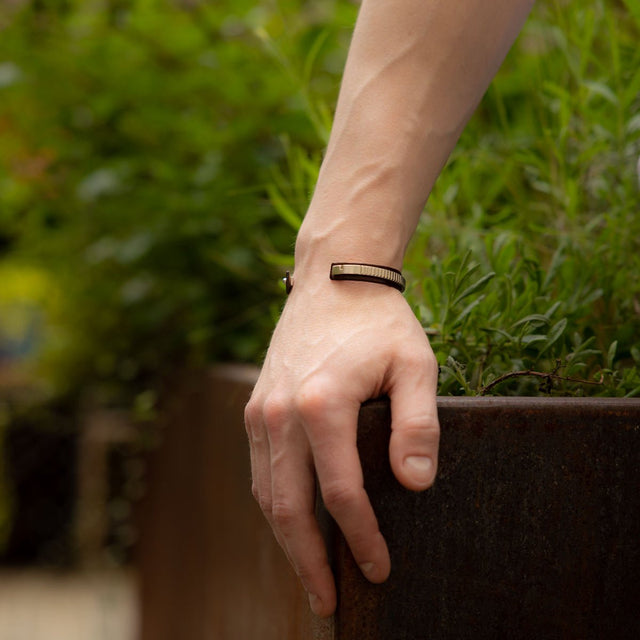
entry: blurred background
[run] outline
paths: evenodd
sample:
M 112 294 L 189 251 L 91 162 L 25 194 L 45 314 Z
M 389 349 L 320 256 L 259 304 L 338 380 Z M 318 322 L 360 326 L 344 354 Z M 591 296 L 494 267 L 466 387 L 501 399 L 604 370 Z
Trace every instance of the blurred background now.
M 281 255 L 291 255 L 296 223 L 284 221 L 270 205 L 267 187 L 278 167 L 286 166 L 289 141 L 320 149 L 319 125 L 309 119 L 309 93 L 333 101 L 356 7 L 348 3 L 256 0 L 168 1 L 4 0 L 0 5 L 0 559 L 0 638 L 133 638 L 134 607 L 133 564 L 136 541 L 134 506 L 144 491 L 144 455 L 153 446 L 160 393 L 182 369 L 222 360 L 258 362 L 278 312 Z M 122 623 L 105 614 L 112 606 L 121 611 Z
M 135 638 L 136 505 L 145 493 L 145 456 L 157 445 L 162 403 L 180 372 L 220 361 L 260 362 L 282 302 L 281 273 L 290 264 L 295 234 L 315 182 L 358 3 L 340 0 L 2 0 L 0 8 L 0 640 Z M 462 360 L 479 361 L 476 351 L 487 337 L 477 335 L 481 312 L 509 338 L 519 351 L 496 366 L 489 381 L 503 371 L 575 355 L 581 378 L 607 377 L 609 393 L 622 396 L 640 393 L 640 246 L 637 161 L 640 150 L 640 11 L 635 0 L 579 1 L 550 0 L 539 5 L 463 137 L 426 210 L 406 267 L 418 284 L 407 295 L 433 340 L 442 368 L 444 393 L 470 393 L 477 380 L 457 367 Z M 474 251 L 481 274 L 493 274 L 459 301 L 456 323 L 445 324 L 430 284 L 463 265 L 467 250 Z M 484 284 L 520 274 L 537 292 L 518 297 L 530 304 L 501 324 L 486 307 L 491 298 Z M 527 326 L 526 340 L 506 329 Z M 550 303 L 529 321 L 540 299 Z M 493 297 L 505 300 L 499 286 Z

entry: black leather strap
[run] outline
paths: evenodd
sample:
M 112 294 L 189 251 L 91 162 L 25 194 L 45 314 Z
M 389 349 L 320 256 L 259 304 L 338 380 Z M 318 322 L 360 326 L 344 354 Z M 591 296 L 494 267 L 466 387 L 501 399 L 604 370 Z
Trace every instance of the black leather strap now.
M 402 274 L 399 270 L 390 267 L 361 263 L 332 263 L 330 271 L 330 279 L 335 280 L 345 280 L 362 281 L 386 285 L 397 289 L 402 292 L 405 290 L 406 282 Z
M 405 291 L 406 283 L 405 279 L 400 271 L 390 267 L 361 263 L 332 263 L 329 276 L 331 280 L 340 280 L 361 281 L 385 285 L 395 288 L 401 292 Z M 293 287 L 293 279 L 289 271 L 287 271 L 283 280 L 287 295 L 290 293 Z

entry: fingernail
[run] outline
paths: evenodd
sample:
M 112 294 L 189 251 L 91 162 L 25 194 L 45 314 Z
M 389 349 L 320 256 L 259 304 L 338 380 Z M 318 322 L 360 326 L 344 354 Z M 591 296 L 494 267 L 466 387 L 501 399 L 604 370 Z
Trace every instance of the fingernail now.
M 367 562 L 359 565 L 360 568 L 362 572 L 366 575 L 370 574 L 372 571 L 374 567 L 374 563 L 372 562 Z
M 404 459 L 404 464 L 413 481 L 418 484 L 425 485 L 431 481 L 432 475 L 433 463 L 431 458 L 426 456 L 409 456 Z
M 309 593 L 308 596 L 310 606 L 314 614 L 320 615 L 320 611 L 322 606 L 322 602 L 320 598 L 316 595 L 312 593 Z

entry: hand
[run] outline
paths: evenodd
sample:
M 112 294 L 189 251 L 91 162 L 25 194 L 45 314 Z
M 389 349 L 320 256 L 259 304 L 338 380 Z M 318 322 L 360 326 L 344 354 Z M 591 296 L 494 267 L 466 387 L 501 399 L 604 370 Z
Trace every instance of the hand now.
M 400 292 L 383 285 L 359 282 L 333 282 L 325 275 L 314 280 L 296 281 L 274 334 L 260 376 L 244 415 L 251 448 L 252 491 L 308 594 L 312 611 L 321 616 L 332 615 L 336 605 L 336 591 L 324 544 L 315 516 L 315 476 L 316 472 L 325 505 L 341 529 L 360 568 L 371 582 L 383 582 L 390 573 L 390 555 L 363 485 L 363 476 L 356 446 L 357 419 L 361 403 L 384 394 L 390 395 L 392 416 L 390 462 L 397 479 L 410 490 L 424 490 L 432 484 L 436 473 L 439 432 L 436 403 L 437 364 L 424 332 Z

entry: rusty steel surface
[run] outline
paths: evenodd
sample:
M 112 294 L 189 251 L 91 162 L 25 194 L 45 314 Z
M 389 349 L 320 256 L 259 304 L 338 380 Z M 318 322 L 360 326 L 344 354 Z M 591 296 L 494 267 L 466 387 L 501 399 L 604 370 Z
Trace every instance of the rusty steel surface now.
M 370 585 L 360 574 L 339 532 L 333 528 L 329 534 L 340 599 L 335 621 L 334 640 L 461 640 L 532 639 L 619 640 L 640 638 L 640 400 L 531 398 L 439 398 L 439 414 L 442 430 L 438 479 L 432 489 L 420 494 L 404 490 L 393 477 L 388 462 L 390 411 L 386 400 L 369 402 L 361 409 L 358 439 L 366 485 L 392 556 L 392 573 L 386 584 Z
M 311 637 L 332 640 L 332 635 L 319 635 L 326 626 L 320 626 L 312 619 L 306 595 L 251 494 L 249 451 L 243 423 L 243 411 L 258 372 L 248 367 L 219 367 L 207 372 L 199 372 L 182 378 L 165 404 L 162 446 L 153 452 L 150 461 L 148 492 L 142 510 L 139 566 L 141 577 L 141 640 L 305 640 Z
M 392 575 L 384 585 L 370 585 L 360 574 L 342 538 L 325 511 L 320 512 L 336 574 L 340 600 L 337 615 L 326 622 L 312 617 L 303 591 L 251 495 L 248 450 L 242 422 L 243 407 L 257 374 L 253 368 L 220 368 L 182 380 L 165 408 L 164 445 L 152 455 L 149 490 L 141 516 L 142 640 L 244 640 L 417 640 L 640 639 L 640 401 L 521 398 L 438 398 L 442 435 L 438 480 L 432 489 L 419 495 L 402 489 L 394 478 L 388 464 L 390 417 L 388 401 L 368 402 L 361 410 L 358 441 L 368 491 L 392 553 Z

